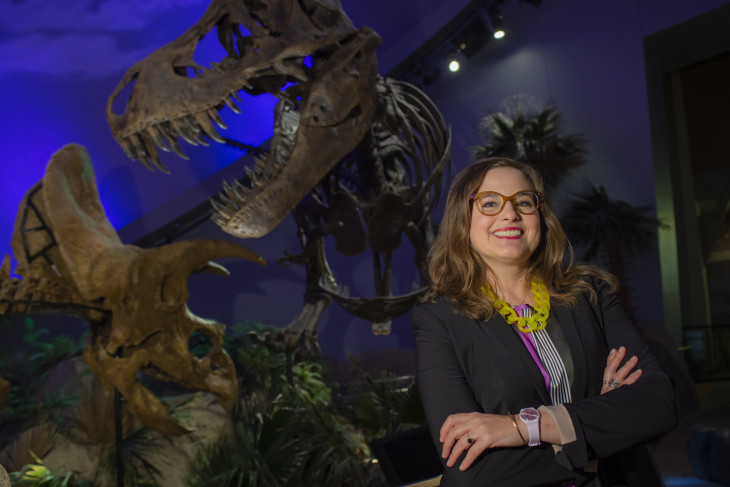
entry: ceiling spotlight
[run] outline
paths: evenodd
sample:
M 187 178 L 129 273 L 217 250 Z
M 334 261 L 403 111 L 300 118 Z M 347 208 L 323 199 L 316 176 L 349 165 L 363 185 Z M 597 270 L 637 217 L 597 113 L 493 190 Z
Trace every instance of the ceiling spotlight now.
M 457 72 L 461 69 L 461 65 L 463 60 L 463 53 L 456 49 L 454 49 L 449 52 L 447 59 L 447 66 L 449 71 L 453 73 Z
M 488 6 L 487 10 L 492 26 L 493 32 L 492 36 L 496 39 L 502 39 L 506 34 L 503 23 L 503 18 L 501 12 L 495 3 L 493 3 Z

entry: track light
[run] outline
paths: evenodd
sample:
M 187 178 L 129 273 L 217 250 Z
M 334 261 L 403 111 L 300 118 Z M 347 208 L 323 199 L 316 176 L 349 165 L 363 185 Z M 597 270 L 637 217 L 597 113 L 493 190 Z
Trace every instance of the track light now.
M 487 12 L 489 16 L 492 26 L 493 37 L 496 39 L 502 39 L 506 34 L 503 23 L 503 18 L 501 12 L 496 4 L 492 3 L 487 8 Z
M 451 41 L 452 45 L 457 48 L 464 57 L 468 59 L 477 53 L 490 39 L 490 31 L 488 26 L 482 15 L 476 13 L 462 29 L 455 34 Z
M 453 73 L 454 73 L 458 72 L 461 68 L 461 64 L 460 60 L 456 57 L 450 57 L 448 61 L 448 69 Z

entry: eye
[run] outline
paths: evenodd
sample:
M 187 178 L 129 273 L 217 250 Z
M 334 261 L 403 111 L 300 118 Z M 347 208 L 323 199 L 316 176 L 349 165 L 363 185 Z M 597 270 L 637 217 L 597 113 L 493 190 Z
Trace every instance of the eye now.
M 536 207 L 537 202 L 535 196 L 529 193 L 524 193 L 522 194 L 518 194 L 515 198 L 515 204 L 519 207 L 527 209 L 531 209 Z

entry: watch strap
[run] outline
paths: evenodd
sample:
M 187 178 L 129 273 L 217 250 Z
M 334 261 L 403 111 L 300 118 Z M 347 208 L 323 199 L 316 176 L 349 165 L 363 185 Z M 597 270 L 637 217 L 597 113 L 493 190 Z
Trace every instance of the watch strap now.
M 533 408 L 526 408 L 520 411 L 520 418 L 527 427 L 529 437 L 527 445 L 531 447 L 537 446 L 541 444 L 540 435 L 540 428 L 539 423 L 540 413 Z M 537 416 L 534 419 L 526 420 L 523 414 L 523 411 Z

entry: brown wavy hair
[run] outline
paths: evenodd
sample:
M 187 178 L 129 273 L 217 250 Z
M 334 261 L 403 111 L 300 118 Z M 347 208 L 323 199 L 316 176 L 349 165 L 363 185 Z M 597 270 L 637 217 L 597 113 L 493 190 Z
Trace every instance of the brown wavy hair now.
M 440 295 L 451 300 L 455 308 L 470 317 L 482 320 L 489 319 L 494 312 L 493 301 L 480 290 L 489 280 L 491 269 L 471 244 L 470 230 L 473 201 L 468 197 L 478 191 L 487 172 L 493 168 L 506 167 L 517 169 L 525 175 L 531 189 L 544 195 L 544 186 L 541 175 L 530 165 L 509 158 L 491 157 L 476 162 L 462 170 L 455 178 L 449 191 L 444 214 L 436 239 L 428 255 L 428 268 L 432 283 L 430 290 L 425 299 L 432 300 Z M 540 243 L 530 259 L 528 274 L 530 278 L 536 277 L 544 283 L 551 300 L 559 301 L 573 307 L 577 306 L 579 296 L 587 293 L 593 302 L 597 299 L 595 290 L 590 281 L 594 278 L 606 281 L 614 293 L 617 288 L 617 280 L 601 268 L 587 264 L 579 264 L 574 261 L 574 252 L 557 217 L 543 197 L 539 209 L 541 234 Z

